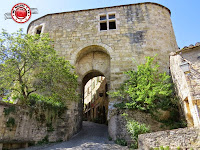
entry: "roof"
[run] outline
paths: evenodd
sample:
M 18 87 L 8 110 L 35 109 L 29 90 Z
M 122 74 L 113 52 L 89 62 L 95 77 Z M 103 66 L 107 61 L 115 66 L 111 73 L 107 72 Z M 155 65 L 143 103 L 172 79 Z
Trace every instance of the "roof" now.
M 179 52 L 183 52 L 194 49 L 195 48 L 200 47 L 200 42 L 198 42 L 194 45 L 192 45 L 192 44 L 188 46 L 186 46 L 183 48 L 177 51 L 176 50 L 176 54 L 181 53 Z
M 73 11 L 61 12 L 49 14 L 47 14 L 36 19 L 30 22 L 29 27 L 28 25 L 27 31 L 28 33 L 28 30 L 31 24 L 36 21 L 47 16 L 52 15 L 61 14 L 68 13 L 72 13 L 84 11 L 88 11 L 102 9 L 113 8 L 127 6 L 139 5 L 144 4 L 152 4 L 157 5 L 164 8 L 168 10 L 171 16 L 171 11 L 166 7 L 160 4 L 151 2 L 143 2 L 145 3 L 140 3 L 128 4 L 124 5 L 112 6 L 108 7 L 96 8 L 91 9 L 77 10 Z

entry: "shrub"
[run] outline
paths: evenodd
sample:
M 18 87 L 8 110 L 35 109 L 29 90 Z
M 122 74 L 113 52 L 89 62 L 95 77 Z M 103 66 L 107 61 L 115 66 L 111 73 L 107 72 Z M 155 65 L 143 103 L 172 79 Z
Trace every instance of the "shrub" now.
M 132 148 L 137 148 L 138 146 L 137 139 L 138 141 L 138 135 L 141 134 L 147 133 L 151 131 L 150 130 L 149 128 L 146 124 L 142 124 L 134 120 L 129 119 L 127 115 L 127 114 L 124 113 L 122 116 L 124 116 L 127 122 L 126 126 L 127 130 L 131 135 L 131 137 L 134 142 L 132 145 Z
M 152 109 L 158 108 L 162 107 L 164 109 L 168 109 L 172 104 L 171 98 L 173 95 L 172 84 L 170 81 L 170 76 L 165 73 L 160 73 L 158 69 L 159 65 L 153 62 L 154 61 L 154 57 L 146 57 L 146 62 L 145 64 L 141 64 L 137 66 L 137 70 L 131 70 L 124 73 L 128 75 L 129 79 L 123 83 L 119 90 L 114 91 L 116 92 L 111 92 L 109 93 L 111 97 L 118 97 L 122 98 L 126 100 L 123 104 L 116 104 L 116 106 L 123 108 L 136 109 L 144 111 L 149 111 Z
M 115 143 L 119 145 L 126 146 L 127 146 L 127 144 L 126 140 L 118 138 L 118 139 L 115 140 Z

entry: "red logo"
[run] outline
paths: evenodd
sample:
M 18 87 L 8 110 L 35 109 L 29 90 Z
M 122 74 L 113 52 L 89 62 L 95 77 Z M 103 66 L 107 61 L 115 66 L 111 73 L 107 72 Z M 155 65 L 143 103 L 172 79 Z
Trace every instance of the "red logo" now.
M 29 6 L 23 3 L 19 3 L 17 4 L 13 7 L 11 11 L 11 15 L 14 21 L 18 23 L 24 23 L 28 21 L 30 19 L 31 15 L 31 10 Z

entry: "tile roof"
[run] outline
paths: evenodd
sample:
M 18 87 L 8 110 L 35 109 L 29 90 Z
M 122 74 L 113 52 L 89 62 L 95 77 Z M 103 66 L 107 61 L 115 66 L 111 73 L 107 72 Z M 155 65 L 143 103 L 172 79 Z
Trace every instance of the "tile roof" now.
M 183 47 L 185 48 L 180 49 L 177 51 L 175 52 L 178 53 L 183 52 L 194 49 L 195 48 L 200 47 L 200 42 L 197 42 L 195 45 L 191 44 L 188 46 Z

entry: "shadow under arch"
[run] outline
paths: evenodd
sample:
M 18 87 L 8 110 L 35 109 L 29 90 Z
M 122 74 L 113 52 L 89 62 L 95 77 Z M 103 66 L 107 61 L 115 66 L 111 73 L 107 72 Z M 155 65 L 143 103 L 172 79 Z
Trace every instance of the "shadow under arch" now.
M 82 89 L 86 84 L 90 79 L 91 79 L 98 76 L 104 76 L 105 78 L 104 74 L 97 70 L 92 70 L 88 72 L 87 72 L 83 78 L 82 81 Z

